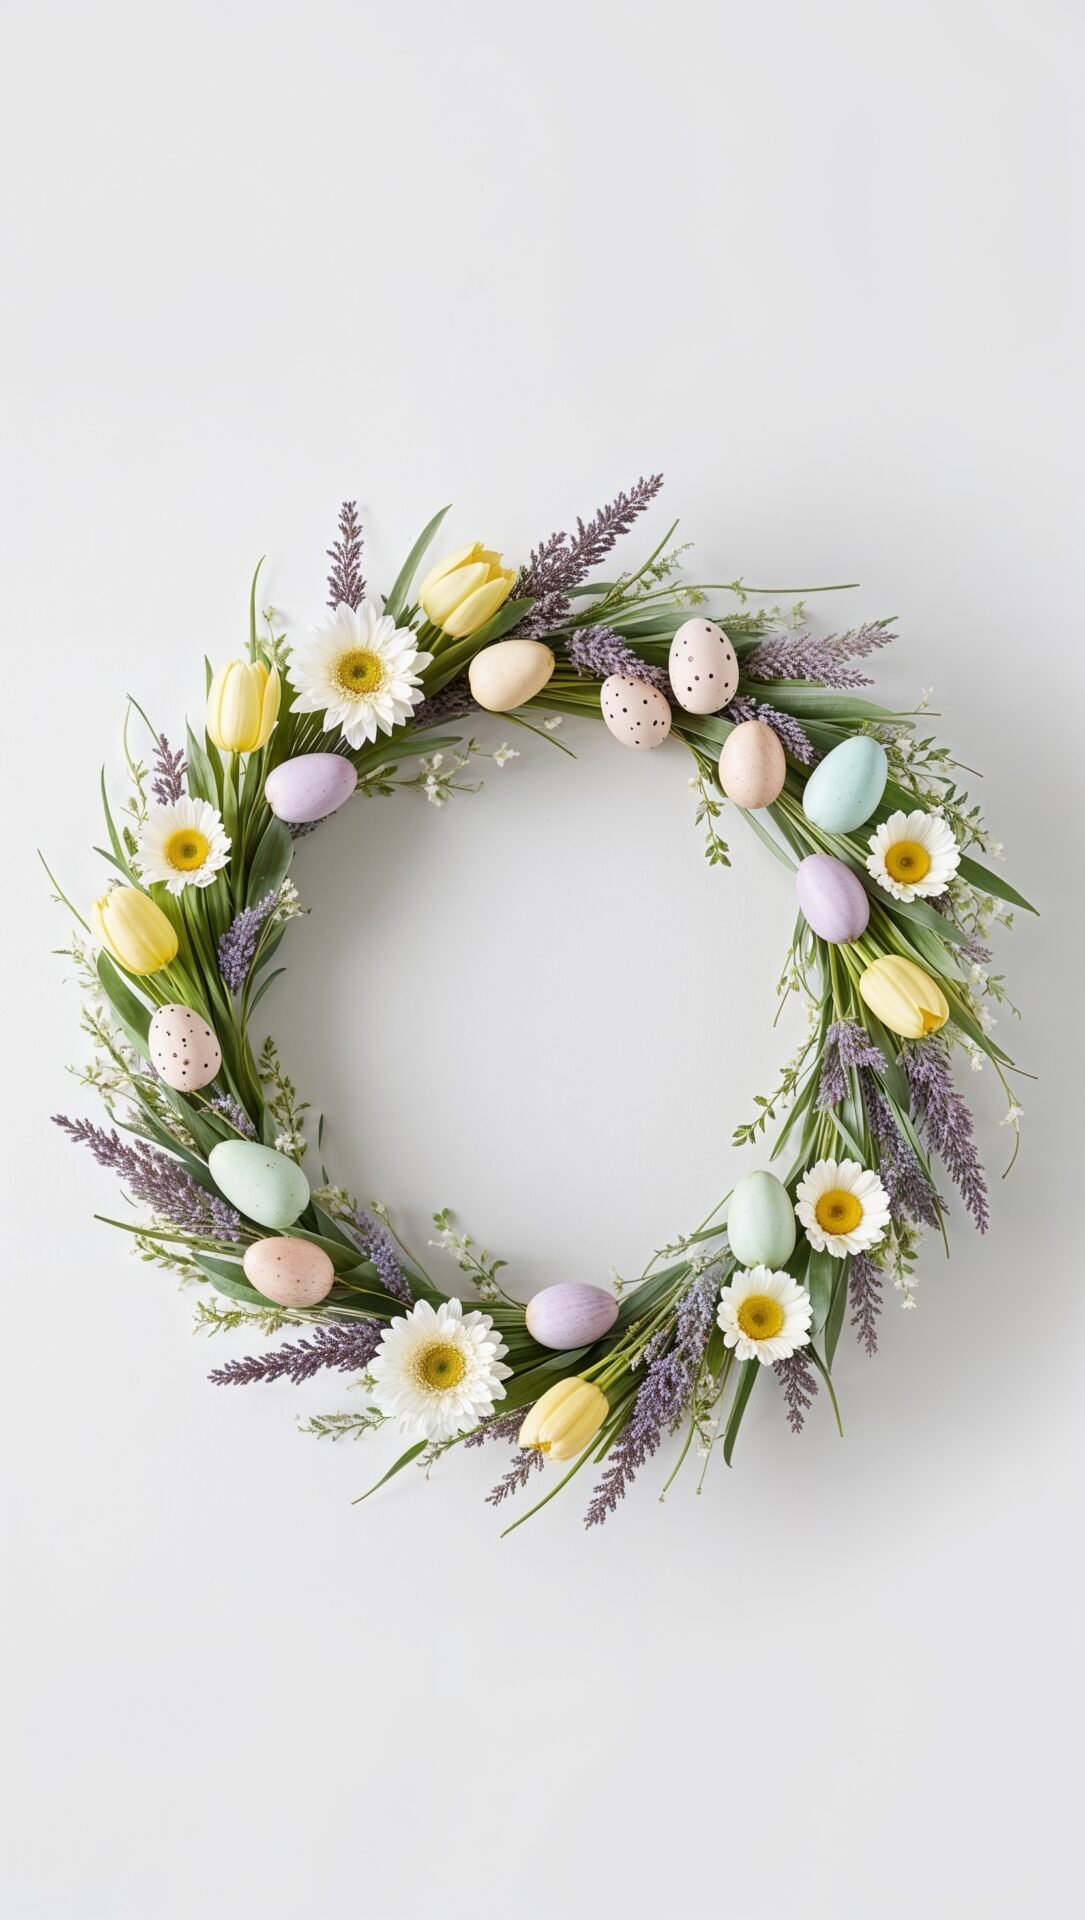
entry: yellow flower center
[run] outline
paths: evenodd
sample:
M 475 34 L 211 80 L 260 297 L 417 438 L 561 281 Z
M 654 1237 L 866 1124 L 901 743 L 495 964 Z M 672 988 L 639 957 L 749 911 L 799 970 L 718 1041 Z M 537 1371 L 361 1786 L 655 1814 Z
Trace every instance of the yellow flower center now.
M 356 648 L 344 652 L 336 663 L 335 674 L 338 685 L 342 692 L 352 698 L 357 698 L 374 693 L 382 686 L 385 678 L 385 665 L 380 655 L 369 649 Z
M 860 1225 L 863 1215 L 862 1204 L 851 1191 L 839 1189 L 832 1189 L 823 1194 L 816 1203 L 815 1216 L 818 1224 L 826 1234 L 842 1236 L 852 1232 Z
M 915 884 L 922 880 L 930 870 L 931 860 L 926 848 L 917 842 L 903 840 L 890 846 L 885 855 L 885 866 L 890 878 L 901 884 Z
M 164 851 L 167 862 L 176 870 L 182 872 L 192 872 L 202 867 L 210 853 L 210 843 L 202 833 L 192 827 L 174 831 L 166 842 Z
M 417 1370 L 421 1381 L 429 1388 L 440 1391 L 452 1388 L 461 1382 L 466 1372 L 466 1361 L 461 1348 L 449 1342 L 434 1341 L 420 1353 L 417 1363 Z
M 755 1341 L 773 1338 L 783 1328 L 785 1316 L 780 1303 L 770 1296 L 753 1294 L 746 1297 L 740 1304 L 737 1316 L 739 1328 L 748 1339 Z

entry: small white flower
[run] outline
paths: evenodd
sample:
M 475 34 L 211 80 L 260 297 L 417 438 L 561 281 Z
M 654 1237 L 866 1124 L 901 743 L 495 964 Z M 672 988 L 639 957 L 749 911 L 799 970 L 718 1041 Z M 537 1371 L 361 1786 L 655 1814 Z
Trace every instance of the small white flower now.
M 834 1259 L 862 1252 L 882 1241 L 889 1223 L 888 1195 L 878 1175 L 852 1161 L 825 1159 L 811 1167 L 798 1185 L 795 1211 L 814 1251 L 827 1251 Z
M 473 1310 L 464 1315 L 459 1300 L 451 1299 L 435 1308 L 421 1300 L 403 1317 L 396 1317 L 384 1334 L 370 1371 L 374 1381 L 373 1398 L 381 1411 L 400 1422 L 400 1429 L 436 1442 L 466 1432 L 494 1414 L 494 1402 L 505 1397 L 504 1381 L 513 1370 L 502 1362 L 507 1349 L 494 1329 L 491 1317 Z
M 941 895 L 959 865 L 960 853 L 949 825 L 939 813 L 918 811 L 897 812 L 875 830 L 868 842 L 867 869 L 878 884 L 895 898 L 903 902 Z
M 520 756 L 518 750 L 514 750 L 507 743 L 503 743 L 492 756 L 495 763 L 499 768 L 503 768 L 507 761 Z
M 985 1033 L 990 1033 L 998 1023 L 996 1017 L 987 1006 L 981 1006 L 977 1011 L 978 1024 Z
M 984 967 L 979 962 L 973 962 L 969 968 L 968 983 L 982 993 L 986 991 L 988 984 L 988 976 Z
M 210 884 L 229 859 L 230 841 L 225 832 L 221 814 L 206 801 L 185 796 L 170 805 L 152 807 L 141 830 L 139 859 L 141 876 L 149 883 L 163 882 L 171 894 L 179 895 L 188 884 L 203 888 Z
M 962 1045 L 969 1058 L 972 1073 L 978 1073 L 982 1071 L 985 1063 L 985 1056 L 983 1050 L 974 1042 L 969 1039 L 963 1039 Z
M 1006 1113 L 1000 1122 L 1000 1126 L 1011 1126 L 1015 1131 L 1019 1130 L 1019 1123 L 1024 1114 L 1024 1109 L 1018 1104 L 1011 1102 Z
M 290 652 L 289 677 L 297 695 L 290 710 L 303 713 L 322 713 L 326 731 L 338 727 L 349 746 L 356 749 L 407 720 L 424 697 L 419 677 L 433 656 L 418 650 L 413 630 L 397 627 L 391 618 L 378 612 L 368 599 L 356 610 L 341 602 Z
M 558 730 L 562 723 L 563 716 L 557 715 L 544 720 L 543 725 L 545 731 L 552 733 Z
M 755 1359 L 766 1365 L 786 1358 L 808 1343 L 813 1310 L 808 1293 L 787 1272 L 775 1271 L 762 1265 L 736 1272 L 721 1294 L 716 1317 L 727 1348 L 734 1349 L 737 1360 Z

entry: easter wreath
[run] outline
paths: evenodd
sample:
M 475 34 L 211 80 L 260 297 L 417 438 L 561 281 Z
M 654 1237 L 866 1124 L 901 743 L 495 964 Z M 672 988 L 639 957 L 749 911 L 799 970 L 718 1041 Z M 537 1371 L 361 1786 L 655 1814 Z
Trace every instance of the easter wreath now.
M 291 1334 L 284 1344 L 223 1364 L 210 1378 L 229 1385 L 342 1371 L 363 1387 L 363 1409 L 307 1421 L 312 1432 L 358 1435 L 395 1421 L 411 1443 L 390 1471 L 494 1438 L 512 1445 L 512 1462 L 489 1497 L 499 1505 L 547 1463 L 565 1466 L 532 1512 L 585 1466 L 596 1470 L 586 1524 L 603 1522 L 668 1432 L 728 1462 L 753 1388 L 771 1377 L 796 1432 L 821 1385 L 840 1423 L 831 1370 L 846 1321 L 872 1354 L 886 1283 L 912 1305 L 916 1250 L 923 1228 L 945 1229 L 935 1154 L 982 1232 L 989 1204 L 969 1110 L 951 1075 L 951 1050 L 991 1063 L 1006 1089 L 1015 1154 L 1019 1117 L 990 1005 L 1007 999 L 986 943 L 991 927 L 1029 904 L 976 855 L 998 854 L 948 752 L 909 715 L 870 703 L 861 664 L 893 638 L 885 621 L 826 638 L 811 631 L 798 607 L 755 606 L 741 580 L 710 588 L 683 583 L 673 526 L 638 568 L 599 580 L 593 570 L 657 496 L 658 475 L 536 548 L 518 571 L 478 544 L 451 554 L 414 584 L 444 514 L 431 519 L 386 597 L 366 591 L 357 508 L 346 502 L 332 549 L 327 614 L 293 644 L 251 591 L 247 657 L 207 672 L 205 728 L 176 750 L 152 727 L 147 765 L 130 744 L 133 702 L 124 728 L 129 794 L 118 816 L 102 783 L 111 883 L 72 937 L 94 1056 L 78 1077 L 104 1097 L 111 1126 L 57 1116 L 58 1124 L 117 1174 L 138 1216 L 119 1221 L 140 1256 L 200 1284 L 199 1325 Z M 719 823 L 726 797 L 794 877 L 800 911 L 780 991 L 807 996 L 809 1036 L 734 1144 L 754 1144 L 786 1109 L 773 1152 L 788 1170 L 748 1172 L 697 1229 L 657 1253 L 631 1288 L 558 1283 L 522 1305 L 504 1291 L 501 1263 L 436 1213 L 437 1239 L 465 1276 L 456 1296 L 444 1292 L 394 1234 L 386 1209 L 333 1186 L 305 1132 L 307 1113 L 270 1037 L 255 1051 L 253 1029 L 287 925 L 301 911 L 291 874 L 296 841 L 351 798 L 412 786 L 437 805 L 471 784 L 460 777 L 473 758 L 508 759 L 449 727 L 484 710 L 552 739 L 564 716 L 600 715 L 613 738 L 638 751 L 676 740 L 686 749 L 709 863 L 729 865 Z M 730 610 L 703 611 L 723 591 Z

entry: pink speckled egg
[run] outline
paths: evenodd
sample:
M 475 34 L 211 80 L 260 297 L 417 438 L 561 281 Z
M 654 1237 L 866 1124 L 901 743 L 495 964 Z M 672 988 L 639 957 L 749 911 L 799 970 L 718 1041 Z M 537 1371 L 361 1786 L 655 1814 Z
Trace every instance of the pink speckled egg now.
M 689 713 L 706 715 L 718 712 L 733 698 L 738 686 L 739 670 L 736 652 L 726 633 L 713 620 L 694 618 L 683 623 L 674 634 L 669 651 L 668 670 L 673 692 L 678 704 Z
M 525 1317 L 528 1331 L 539 1344 L 551 1349 L 566 1351 L 589 1345 L 609 1331 L 617 1318 L 618 1304 L 614 1296 L 602 1288 L 582 1283 L 561 1283 L 545 1289 L 534 1296 L 526 1308 Z
M 301 1239 L 285 1236 L 258 1241 L 248 1247 L 243 1257 L 244 1272 L 251 1285 L 266 1298 L 283 1307 L 309 1308 L 316 1305 L 326 1298 L 333 1285 L 335 1276 L 331 1259 L 320 1247 Z
M 783 789 L 787 770 L 784 750 L 775 732 L 763 722 L 752 720 L 737 725 L 726 739 L 719 760 L 720 782 L 724 792 L 734 804 L 746 810 L 761 809 L 773 803 Z
M 323 819 L 343 805 L 353 793 L 357 784 L 357 773 L 352 764 L 340 754 L 313 753 L 286 760 L 272 770 L 265 783 L 265 797 L 272 812 L 281 820 L 290 824 L 307 824 Z
M 800 907 L 813 932 L 831 944 L 844 944 L 858 939 L 865 930 L 869 921 L 870 905 L 866 890 L 855 872 L 834 856 L 814 853 L 801 861 L 796 874 L 796 889 Z
M 174 1090 L 184 1092 L 199 1090 L 215 1079 L 222 1066 L 221 1050 L 215 1032 L 197 1012 L 180 1003 L 167 1003 L 156 1010 L 149 1024 L 148 1045 L 152 1062 L 161 1079 Z
M 635 678 L 614 674 L 604 679 L 601 689 L 601 709 L 605 724 L 613 737 L 625 746 L 651 749 L 662 743 L 670 732 L 672 720 L 671 708 L 664 695 L 648 682 Z

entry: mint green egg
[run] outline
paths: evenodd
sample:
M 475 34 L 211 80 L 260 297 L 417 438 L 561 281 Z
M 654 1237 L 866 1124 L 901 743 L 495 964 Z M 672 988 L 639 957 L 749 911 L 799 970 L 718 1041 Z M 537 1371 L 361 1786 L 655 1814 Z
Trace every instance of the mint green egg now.
M 884 747 L 870 736 L 856 735 L 837 746 L 815 767 L 806 784 L 802 805 L 809 820 L 827 832 L 837 834 L 852 832 L 866 822 L 876 810 L 882 798 L 888 775 L 888 762 Z
M 212 1175 L 223 1196 L 248 1218 L 270 1228 L 283 1229 L 293 1224 L 309 1204 L 310 1190 L 306 1176 L 291 1158 L 257 1142 L 229 1141 L 214 1146 L 207 1161 Z
M 748 1175 L 737 1184 L 728 1206 L 727 1231 L 732 1252 L 741 1266 L 748 1267 L 762 1264 L 774 1270 L 781 1268 L 793 1252 L 796 1239 L 796 1217 L 792 1203 L 783 1184 L 770 1172 L 758 1171 Z

